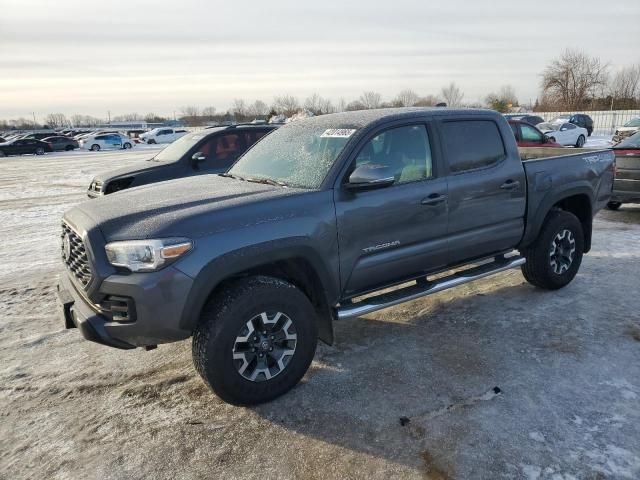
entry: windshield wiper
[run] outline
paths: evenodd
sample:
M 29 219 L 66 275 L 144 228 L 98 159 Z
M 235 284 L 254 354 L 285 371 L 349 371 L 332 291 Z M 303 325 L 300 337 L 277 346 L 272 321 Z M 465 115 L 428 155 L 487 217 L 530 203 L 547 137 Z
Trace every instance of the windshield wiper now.
M 275 180 L 268 178 L 260 178 L 250 177 L 245 179 L 247 180 L 245 181 L 256 183 L 272 185 L 276 186 L 287 187 L 288 185 L 284 182 Z
M 231 178 L 243 181 L 247 181 L 247 179 L 241 176 L 233 174 L 227 173 L 222 173 L 218 175 L 226 178 Z

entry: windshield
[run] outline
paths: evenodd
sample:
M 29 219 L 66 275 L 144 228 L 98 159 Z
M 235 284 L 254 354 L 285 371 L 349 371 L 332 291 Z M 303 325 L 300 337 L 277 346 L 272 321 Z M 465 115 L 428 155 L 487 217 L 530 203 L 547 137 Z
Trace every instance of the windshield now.
M 624 127 L 640 127 L 640 118 L 635 118 L 624 124 Z
M 640 148 L 640 131 L 626 138 L 617 144 L 616 144 L 614 148 Z
M 183 136 L 170 144 L 150 160 L 161 162 L 174 162 L 179 160 L 196 144 L 207 135 L 200 133 L 194 133 Z
M 272 181 L 294 187 L 313 189 L 319 187 L 336 159 L 341 152 L 351 136 L 357 131 L 353 128 L 345 127 L 332 128 L 328 129 L 324 126 L 309 125 L 302 121 L 297 123 L 293 123 L 279 129 L 268 136 L 246 152 L 229 171 L 229 174 L 247 179 Z

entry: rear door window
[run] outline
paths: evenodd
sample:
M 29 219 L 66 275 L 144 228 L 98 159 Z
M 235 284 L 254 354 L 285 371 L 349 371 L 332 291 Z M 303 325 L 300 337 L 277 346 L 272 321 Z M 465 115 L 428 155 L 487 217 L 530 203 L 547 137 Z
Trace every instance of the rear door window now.
M 442 123 L 443 141 L 450 170 L 453 174 L 492 166 L 500 162 L 507 157 L 502 137 L 496 123 L 490 120 L 461 120 Z

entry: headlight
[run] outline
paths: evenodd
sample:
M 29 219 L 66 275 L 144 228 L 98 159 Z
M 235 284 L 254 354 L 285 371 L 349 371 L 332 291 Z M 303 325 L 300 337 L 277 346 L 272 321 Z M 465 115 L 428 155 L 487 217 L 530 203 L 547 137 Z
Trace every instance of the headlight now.
M 158 270 L 173 262 L 188 252 L 193 248 L 193 241 L 183 238 L 172 238 L 170 239 L 136 240 L 132 241 L 121 241 L 109 243 L 105 247 L 106 254 L 109 261 L 113 266 L 126 268 L 134 272 L 149 272 Z

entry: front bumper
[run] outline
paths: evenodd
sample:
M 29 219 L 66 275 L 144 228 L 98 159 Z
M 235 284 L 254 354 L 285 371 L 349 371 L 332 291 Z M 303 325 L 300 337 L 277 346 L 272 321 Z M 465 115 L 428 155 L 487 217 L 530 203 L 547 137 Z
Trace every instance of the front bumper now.
M 107 299 L 111 296 L 126 297 L 135 305 L 135 316 L 128 321 L 114 321 L 114 315 L 101 305 L 91 303 L 71 279 L 66 270 L 61 273 L 58 289 L 59 310 L 66 328 L 78 328 L 85 339 L 108 346 L 123 349 L 155 345 L 185 339 L 191 337 L 191 332 L 180 328 L 179 324 L 192 283 L 192 279 L 171 266 L 157 272 L 110 276 L 103 281 L 99 290 L 100 295 Z

